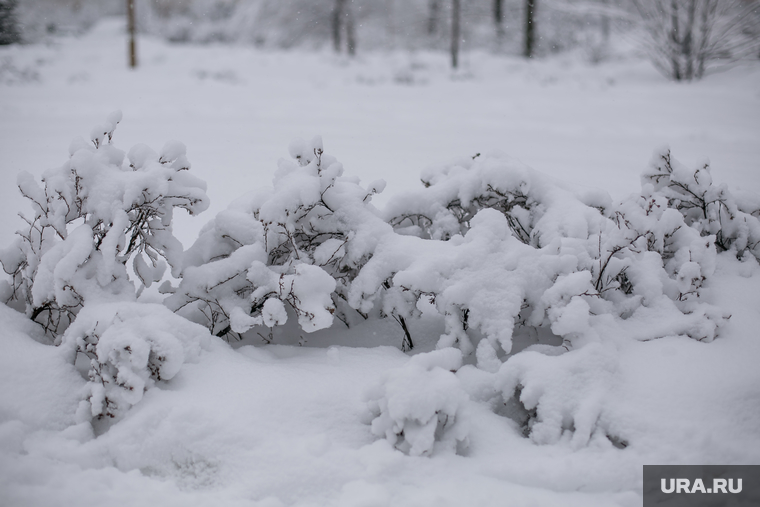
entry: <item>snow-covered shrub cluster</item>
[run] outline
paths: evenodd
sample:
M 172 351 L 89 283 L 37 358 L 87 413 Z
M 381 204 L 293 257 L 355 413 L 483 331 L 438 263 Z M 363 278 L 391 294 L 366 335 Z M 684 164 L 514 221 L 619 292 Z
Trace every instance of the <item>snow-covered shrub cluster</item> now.
M 480 338 L 476 352 L 477 367 L 493 374 L 493 384 L 506 414 L 521 423 L 524 433 L 537 443 L 550 444 L 567 439 L 574 448 L 594 442 L 625 448 L 625 436 L 603 410 L 605 395 L 618 370 L 618 339 L 646 340 L 682 334 L 704 342 L 713 340 L 729 314 L 701 300 L 702 286 L 715 271 L 717 249 L 730 250 L 739 257 L 757 252 L 760 205 L 757 196 L 734 197 L 725 186 L 712 186 L 707 165 L 690 171 L 670 159 L 669 151 L 658 152 L 650 169 L 642 177 L 642 193 L 614 204 L 606 194 L 561 185 L 503 156 L 469 158 L 423 173 L 424 189 L 391 200 L 384 213 L 397 232 L 380 245 L 355 280 L 351 291 L 367 302 L 379 296 L 376 287 L 384 279 L 383 310 L 409 317 L 418 313 L 424 304 L 434 305 L 446 325 L 437 347 L 458 346 L 465 354 L 474 350 L 473 338 Z M 391 393 L 369 403 L 377 415 L 371 428 L 395 443 L 411 414 L 390 410 Z M 512 352 L 512 337 L 518 333 L 534 337 L 533 346 L 502 361 L 499 357 Z M 420 392 L 446 392 L 443 378 L 434 388 L 420 379 L 406 386 L 426 385 Z M 457 403 L 460 390 L 452 386 L 438 404 Z M 404 401 L 414 396 L 394 393 Z
M 337 317 L 346 327 L 366 319 L 394 319 L 403 330 L 402 349 L 413 348 L 413 327 L 417 317 L 436 315 L 443 328 L 435 352 L 414 357 L 404 369 L 393 372 L 369 396 L 373 432 L 411 455 L 431 454 L 436 448 L 462 449 L 467 443 L 466 404 L 470 399 L 455 372 L 472 352 L 482 377 L 492 378 L 492 394 L 518 407 L 526 433 L 538 443 L 554 443 L 569 431 L 576 446 L 596 438 L 619 439 L 597 403 L 617 369 L 615 346 L 621 340 L 644 340 L 679 335 L 712 342 L 728 314 L 703 300 L 702 290 L 714 272 L 719 249 L 753 263 L 760 257 L 760 198 L 713 185 L 707 165 L 691 171 L 673 160 L 668 151 L 658 152 L 642 177 L 642 191 L 617 203 L 605 193 L 556 182 L 501 154 L 465 158 L 422 173 L 423 188 L 395 197 L 380 211 L 371 204 L 372 196 L 385 187 L 381 180 L 364 187 L 323 150 L 321 138 L 291 143 L 289 160 L 281 160 L 271 187 L 259 187 L 235 201 L 202 228 L 197 240 L 186 252 L 171 232 L 174 207 L 196 214 L 208 206 L 204 183 L 189 174 L 184 145 L 170 141 L 159 154 L 140 144 L 125 154 L 110 143 L 121 114 L 116 112 L 92 132 L 90 141 L 74 140 L 68 163 L 44 173 L 41 186 L 25 171 L 17 182 L 35 210 L 14 244 L 0 252 L 0 261 L 11 279 L 1 287 L 5 302 L 24 311 L 73 356 L 84 354 L 89 360 L 88 412 L 94 417 L 114 417 L 139 401 L 147 388 L 175 376 L 184 362 L 196 359 L 209 333 L 222 337 L 274 339 L 271 329 L 294 319 L 305 333 L 330 328 Z M 161 285 L 165 306 L 136 302 L 143 289 L 163 278 L 168 263 L 172 277 Z M 520 337 L 520 352 L 513 350 L 513 338 Z
M 668 309 L 677 323 L 654 319 L 640 339 L 675 334 L 687 334 L 699 340 L 713 340 L 724 315 L 698 298 L 702 281 L 713 273 L 715 261 L 714 236 L 702 237 L 699 230 L 688 226 L 682 213 L 668 207 L 667 198 L 645 187 L 643 197 L 634 197 L 614 205 L 605 193 L 576 190 L 553 181 L 504 156 L 468 158 L 423 174 L 424 189 L 395 199 L 386 209 L 386 216 L 399 234 L 415 236 L 409 244 L 420 244 L 400 255 L 396 249 L 379 249 L 356 279 L 353 290 L 371 299 L 379 280 L 391 280 L 385 302 L 401 315 L 414 314 L 422 298 L 435 304 L 447 327 L 438 346 L 458 345 L 466 354 L 473 349 L 468 329 L 476 329 L 489 340 L 481 341 L 478 355 L 486 364 L 498 348 L 509 354 L 515 328 L 549 328 L 570 347 L 601 338 L 596 328 L 612 318 L 623 327 L 628 320 L 637 328 L 640 320 Z
M 208 208 L 205 183 L 190 174 L 184 145 L 176 141 L 167 143 L 159 154 L 144 145 L 134 146 L 126 155 L 112 144 L 114 130 L 121 119 L 121 112 L 114 112 L 105 122 L 92 130 L 89 141 L 79 138 L 71 143 L 69 160 L 60 167 L 45 171 L 41 186 L 30 173 L 23 171 L 18 176 L 19 190 L 32 204 L 33 216 L 22 216 L 26 224 L 15 243 L 0 252 L 0 262 L 11 278 L 0 287 L 5 302 L 25 312 L 30 319 L 38 323 L 53 340 L 71 353 L 72 362 L 80 352 L 90 359 L 88 395 L 92 416 L 113 416 L 140 400 L 143 394 L 155 381 L 168 380 L 176 374 L 183 362 L 196 356 L 205 330 L 175 315 L 163 306 L 135 302 L 143 289 L 162 278 L 168 263 L 174 276 L 180 275 L 183 247 L 171 232 L 174 208 L 181 208 L 194 215 Z
M 389 372 L 383 382 L 367 393 L 367 401 L 372 420 L 371 431 L 377 436 L 385 438 L 398 449 L 413 456 L 430 455 L 436 446 L 452 451 L 463 450 L 468 444 L 468 426 L 465 406 L 468 396 L 454 373 L 462 366 L 462 353 L 458 349 L 446 348 L 425 354 L 416 355 L 402 368 Z
M 160 381 L 168 381 L 178 373 L 184 362 L 196 362 L 209 337 L 205 329 L 178 316 L 159 304 L 128 302 L 120 302 L 85 306 L 60 340 L 61 346 L 73 357 L 78 353 L 84 354 L 90 361 L 87 403 L 91 417 L 115 417 L 142 399 L 144 392 Z
M 212 333 L 221 336 L 244 333 L 254 326 L 273 327 L 287 322 L 288 309 L 294 312 L 302 329 L 307 332 L 331 327 L 334 315 L 348 324 L 346 311 L 354 312 L 345 303 L 350 285 L 379 240 L 392 232 L 370 203 L 371 195 L 382 190 L 383 182 L 372 183 L 367 190 L 358 184 L 358 180 L 342 176 L 344 167 L 331 156 L 324 154 L 320 137 L 311 142 L 297 141 L 290 146 L 291 160 L 281 160 L 271 188 L 259 189 L 237 200 L 203 228 L 198 239 L 186 254 L 181 282 L 176 290 L 167 286 L 163 290 L 175 293 L 166 300 L 169 307 L 195 321 L 205 323 Z
M 182 244 L 173 236 L 171 224 L 174 208 L 182 208 L 193 215 L 208 208 L 205 183 L 190 174 L 184 144 L 168 142 L 159 154 L 144 145 L 135 145 L 127 155 L 112 144 L 114 131 L 121 118 L 121 112 L 114 112 L 105 122 L 92 130 L 89 141 L 79 138 L 71 142 L 69 160 L 61 166 L 44 172 L 41 186 L 30 173 L 23 171 L 18 176 L 18 188 L 33 206 L 33 216 L 22 216 L 26 224 L 15 243 L 0 252 L 0 260 L 6 273 L 12 275 L 11 283 L 2 282 L 2 296 L 5 301 L 19 303 L 31 319 L 40 323 L 53 338 L 65 330 L 85 303 L 133 300 L 142 289 L 161 279 L 168 262 L 175 276 L 179 274 L 183 251 Z M 138 279 L 137 289 L 127 273 L 129 263 Z

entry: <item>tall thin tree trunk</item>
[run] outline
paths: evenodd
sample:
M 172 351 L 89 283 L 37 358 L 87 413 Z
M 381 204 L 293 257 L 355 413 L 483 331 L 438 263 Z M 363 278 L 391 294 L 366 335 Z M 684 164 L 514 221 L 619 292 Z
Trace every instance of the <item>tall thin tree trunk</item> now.
M 680 47 L 679 22 L 678 11 L 678 5 L 677 0 L 671 0 L 671 35 L 670 39 L 672 46 L 671 48 L 673 72 L 673 77 L 676 81 L 680 81 L 682 77 L 679 55 L 678 54 Z
M 345 0 L 336 0 L 333 8 L 332 17 L 332 33 L 333 45 L 335 52 L 339 53 L 341 50 L 341 33 L 343 13 L 345 2 Z
M 607 13 L 603 13 L 601 17 L 601 22 L 602 40 L 605 45 L 609 42 L 611 27 L 610 18 Z M 606 7 L 610 0 L 601 0 L 601 3 Z
M 128 43 L 129 51 L 129 68 L 137 68 L 136 39 L 136 26 L 135 5 L 135 0 L 127 0 L 127 25 L 129 41 Z
M 352 10 L 348 4 L 350 0 L 336 0 L 334 6 L 332 14 L 332 36 L 334 49 L 336 53 L 340 53 L 342 49 L 342 38 L 344 30 L 345 36 L 348 55 L 354 56 L 356 47 L 356 41 L 355 24 Z
M 386 30 L 387 40 L 387 44 L 390 49 L 395 49 L 396 41 L 396 32 L 395 17 L 394 0 L 387 0 L 386 3 L 387 9 Z
M 356 50 L 356 41 L 355 24 L 353 15 L 353 11 L 350 6 L 346 5 L 345 12 L 346 41 L 347 45 L 347 50 L 349 55 L 354 57 Z
M 460 0 L 452 0 L 452 21 L 451 44 L 451 56 L 452 68 L 456 69 L 458 66 L 460 36 L 460 28 L 461 6 Z
M 686 61 L 685 66 L 685 79 L 690 80 L 694 78 L 695 71 L 694 69 L 695 59 L 693 37 L 696 14 L 696 8 L 697 0 L 690 0 L 687 13 L 686 25 L 684 26 L 685 33 L 682 39 L 681 50 L 683 56 Z
M 712 25 L 710 21 L 713 17 L 717 8 L 718 0 L 706 0 L 703 6 L 701 19 L 700 34 L 700 42 L 696 57 L 697 63 L 697 67 L 695 77 L 699 79 L 704 76 L 705 62 L 708 55 L 708 47 L 712 33 Z
M 428 34 L 431 35 L 435 34 L 437 31 L 439 23 L 440 9 L 440 0 L 429 0 L 429 11 L 427 27 Z
M 503 0 L 494 0 L 493 5 L 493 11 L 494 19 L 496 30 L 497 37 L 501 38 L 504 34 L 504 30 L 503 9 L 504 4 Z
M 537 0 L 525 0 L 525 15 L 524 38 L 524 48 L 523 55 L 527 58 L 531 58 L 534 56 L 535 46 L 535 12 L 537 4 Z

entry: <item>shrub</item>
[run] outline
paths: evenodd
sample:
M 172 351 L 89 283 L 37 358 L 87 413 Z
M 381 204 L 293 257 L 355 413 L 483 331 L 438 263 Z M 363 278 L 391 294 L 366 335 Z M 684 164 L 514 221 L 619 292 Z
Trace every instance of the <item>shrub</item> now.
M 372 194 L 382 190 L 384 182 L 378 182 L 365 189 L 355 179 L 343 176 L 343 167 L 337 160 L 323 152 L 321 138 L 316 138 L 309 144 L 299 140 L 290 146 L 291 160 L 281 160 L 271 189 L 259 189 L 237 200 L 204 227 L 197 241 L 187 252 L 181 282 L 176 290 L 168 287 L 163 288 L 175 293 L 166 300 L 169 307 L 206 326 L 217 336 L 238 336 L 255 326 L 273 327 L 287 322 L 288 309 L 295 314 L 302 329 L 309 332 L 330 327 L 334 315 L 349 325 L 348 311 L 355 312 L 345 304 L 350 284 L 381 238 L 391 232 L 370 203 Z
M 667 206 L 677 210 L 683 215 L 686 225 L 699 231 L 702 236 L 715 236 L 715 246 L 721 251 L 733 251 L 738 258 L 748 253 L 760 260 L 760 197 L 747 195 L 744 199 L 738 198 L 731 193 L 725 184 L 713 185 L 710 167 L 708 162 L 692 170 L 687 168 L 672 158 L 669 149 L 662 149 L 654 155 L 649 169 L 642 176 L 642 183 L 645 193 L 662 196 L 667 200 Z
M 143 144 L 133 147 L 127 156 L 112 144 L 114 131 L 121 118 L 121 112 L 110 114 L 106 123 L 93 129 L 89 141 L 75 138 L 70 147 L 70 159 L 60 167 L 43 173 L 42 186 L 25 170 L 18 175 L 18 187 L 32 205 L 34 214 L 22 217 L 27 224 L 14 244 L 0 252 L 0 263 L 13 280 L 2 289 L 6 302 L 20 304 L 30 318 L 41 325 L 52 338 L 63 332 L 88 301 L 130 301 L 153 282 L 161 279 L 168 262 L 176 276 L 179 272 L 183 248 L 172 232 L 173 208 L 182 208 L 194 215 L 209 207 L 204 183 L 190 174 L 184 144 L 168 142 L 159 155 Z M 137 289 L 130 278 L 127 266 L 130 261 L 138 282 Z
M 438 347 L 459 346 L 466 354 L 474 349 L 470 335 L 475 331 L 488 338 L 479 345 L 510 353 L 514 331 L 528 329 L 535 335 L 539 328 L 549 328 L 568 348 L 602 338 L 601 328 L 612 322 L 626 334 L 641 339 L 683 333 L 700 340 L 712 341 L 725 317 L 718 309 L 699 300 L 702 283 L 715 271 L 715 236 L 702 237 L 700 230 L 688 226 L 686 217 L 671 207 L 666 196 L 647 186 L 642 195 L 614 204 L 604 193 L 581 191 L 554 182 L 508 158 L 499 155 L 464 159 L 422 175 L 425 188 L 390 201 L 385 216 L 400 235 L 390 237 L 367 263 L 352 285 L 350 302 L 358 308 L 375 300 L 380 284 L 386 283 L 385 310 L 402 315 L 414 314 L 422 300 L 433 303 L 447 326 Z M 642 332 L 641 321 L 649 322 Z M 483 350 L 483 358 L 493 354 Z
M 596 343 L 575 351 L 553 356 L 534 351 L 525 351 L 510 358 L 495 376 L 495 384 L 506 403 L 513 403 L 520 408 L 518 413 L 524 434 L 537 444 L 555 444 L 565 437 L 574 448 L 584 447 L 592 439 L 602 437 L 618 443 L 623 442 L 625 436 L 611 433 L 609 418 L 604 409 L 609 391 L 619 370 L 618 350 L 614 344 L 602 344 Z
M 438 448 L 461 452 L 467 447 L 469 429 L 466 416 L 466 402 L 470 399 L 454 373 L 462 366 L 462 351 L 450 348 L 415 356 L 403 367 L 389 372 L 381 383 L 368 392 L 366 396 L 371 420 L 371 430 L 374 435 L 385 438 L 398 449 L 413 456 L 429 455 Z
M 208 347 L 209 336 L 206 329 L 178 316 L 159 304 L 118 302 L 120 303 L 90 304 L 83 309 L 61 338 L 61 347 L 73 356 L 80 353 L 85 355 L 89 360 L 87 395 L 89 414 L 99 419 L 117 417 L 141 400 L 145 392 L 160 382 L 168 381 L 176 375 L 185 362 L 194 362 L 198 360 L 202 349 Z

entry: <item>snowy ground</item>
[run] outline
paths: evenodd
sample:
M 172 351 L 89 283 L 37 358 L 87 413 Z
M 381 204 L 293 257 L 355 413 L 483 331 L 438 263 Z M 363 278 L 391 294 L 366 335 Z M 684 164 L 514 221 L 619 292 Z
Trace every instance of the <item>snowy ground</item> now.
M 0 357 L 0 505 L 315 505 L 366 506 L 641 505 L 641 464 L 760 464 L 760 267 L 722 256 L 707 299 L 733 314 L 720 339 L 708 345 L 679 337 L 632 343 L 611 341 L 617 359 L 608 389 L 597 399 L 631 442 L 621 450 L 603 438 L 579 449 L 568 440 L 542 447 L 523 437 L 514 423 L 476 402 L 470 403 L 470 448 L 464 455 L 406 456 L 370 434 L 363 394 L 388 370 L 404 365 L 409 358 L 395 347 L 365 347 L 378 344 L 397 345 L 398 337 L 381 328 L 366 330 L 358 348 L 348 347 L 349 336 L 322 334 L 303 348 L 281 345 L 232 348 L 219 341 L 162 388 L 150 390 L 125 418 L 109 428 L 75 421 L 84 380 L 55 348 L 36 342 L 37 330 L 22 316 L 0 305 L 3 334 Z M 457 156 L 499 149 L 556 178 L 606 189 L 617 198 L 637 191 L 639 174 L 656 146 L 670 144 L 676 157 L 690 165 L 709 156 L 715 181 L 760 193 L 760 67 L 741 67 L 687 86 L 666 82 L 645 63 L 631 57 L 593 67 L 571 58 L 529 63 L 483 55 L 466 55 L 464 70 L 452 76 L 442 55 L 367 55 L 352 63 L 324 54 L 264 54 L 241 48 L 172 46 L 153 40 L 140 40 L 141 69 L 127 72 L 119 24 L 107 21 L 86 37 L 45 47 L 6 48 L 0 53 L 0 190 L 0 241 L 7 245 L 19 223 L 12 217 L 25 206 L 15 187 L 16 173 L 23 168 L 36 175 L 65 161 L 71 137 L 85 135 L 113 109 L 122 109 L 125 119 L 115 135 L 121 148 L 144 142 L 158 149 L 170 138 L 185 141 L 195 174 L 208 181 L 212 207 L 203 218 L 181 220 L 179 237 L 187 247 L 202 224 L 248 188 L 267 182 L 292 138 L 322 134 L 326 149 L 366 182 L 384 177 L 389 195 L 415 184 L 421 168 Z M 462 376 L 472 393 L 482 389 L 482 379 L 473 371 Z

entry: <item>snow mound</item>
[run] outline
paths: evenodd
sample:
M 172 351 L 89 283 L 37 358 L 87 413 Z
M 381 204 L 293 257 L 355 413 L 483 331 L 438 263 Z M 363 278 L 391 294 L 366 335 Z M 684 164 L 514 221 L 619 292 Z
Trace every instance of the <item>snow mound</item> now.
M 469 398 L 454 373 L 462 364 L 462 352 L 452 347 L 414 356 L 404 367 L 389 372 L 383 382 L 367 393 L 367 404 L 372 418 L 371 430 L 374 435 L 385 438 L 398 449 L 412 456 L 428 455 L 442 449 L 461 452 L 467 447 L 468 427 L 466 412 L 466 403 Z

